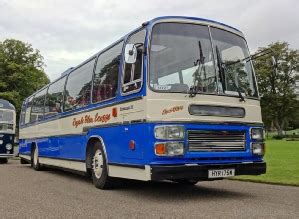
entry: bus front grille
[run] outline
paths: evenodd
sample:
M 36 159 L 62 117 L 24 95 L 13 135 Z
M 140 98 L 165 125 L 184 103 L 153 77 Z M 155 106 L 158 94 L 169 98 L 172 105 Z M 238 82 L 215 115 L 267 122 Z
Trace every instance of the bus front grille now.
M 245 144 L 246 140 L 245 136 L 245 132 L 241 131 L 214 131 L 194 130 L 190 130 L 187 132 L 188 138 L 188 143 L 189 151 L 192 152 L 210 152 L 214 151 L 218 152 L 227 151 L 240 151 L 245 150 Z

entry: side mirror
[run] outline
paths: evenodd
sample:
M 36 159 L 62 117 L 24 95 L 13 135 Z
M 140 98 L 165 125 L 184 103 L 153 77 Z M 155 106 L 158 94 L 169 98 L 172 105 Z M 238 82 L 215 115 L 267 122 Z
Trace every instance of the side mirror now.
M 135 45 L 136 44 L 127 44 L 125 48 L 125 62 L 129 64 L 134 64 L 136 62 L 137 56 L 137 49 Z

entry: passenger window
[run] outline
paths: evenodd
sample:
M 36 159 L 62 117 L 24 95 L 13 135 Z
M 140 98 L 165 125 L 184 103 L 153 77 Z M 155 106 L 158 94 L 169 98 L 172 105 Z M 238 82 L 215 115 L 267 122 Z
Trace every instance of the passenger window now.
M 29 98 L 27 104 L 26 104 L 25 119 L 25 124 L 29 123 L 30 121 L 30 117 L 32 105 L 33 96 Z
M 46 96 L 45 107 L 45 112 L 44 117 L 46 118 L 57 114 L 61 112 L 62 112 L 63 103 L 63 99 L 64 87 L 66 79 L 66 76 L 51 84 L 49 86 L 48 91 Z
M 26 100 L 25 100 L 22 105 L 20 116 L 20 125 L 24 125 L 25 124 L 25 120 L 26 106 L 27 103 Z
M 89 104 L 90 102 L 91 89 L 92 77 L 95 61 L 95 58 L 90 61 L 75 70 L 69 74 L 69 77 L 68 77 L 65 91 L 64 110 L 67 111 L 80 108 Z
M 122 91 L 123 93 L 127 93 L 135 90 L 139 90 L 141 87 L 142 83 L 143 63 L 143 54 L 144 42 L 146 34 L 146 30 L 144 29 L 130 36 L 129 41 L 128 39 L 127 44 L 135 44 L 137 48 L 137 58 L 135 63 L 131 64 L 125 63 Z
M 33 122 L 44 119 L 43 118 L 44 112 L 44 102 L 47 88 L 44 89 L 35 95 L 35 96 L 32 103 L 32 108 L 30 118 L 30 122 Z
M 93 86 L 93 103 L 99 102 L 110 99 L 116 96 L 117 87 L 118 83 L 118 77 L 120 62 L 120 58 L 123 46 L 123 42 L 121 42 L 111 48 L 100 55 L 97 62 L 94 79 Z

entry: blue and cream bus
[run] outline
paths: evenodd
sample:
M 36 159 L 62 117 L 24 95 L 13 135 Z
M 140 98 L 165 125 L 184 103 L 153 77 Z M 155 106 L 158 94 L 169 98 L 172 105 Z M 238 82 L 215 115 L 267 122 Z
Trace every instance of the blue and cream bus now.
M 114 178 L 123 178 L 147 181 L 154 180 L 170 180 L 185 184 L 194 184 L 202 180 L 213 180 L 238 175 L 257 175 L 265 173 L 263 127 L 258 90 L 255 76 L 246 41 L 240 31 L 230 26 L 210 20 L 190 17 L 159 17 L 145 23 L 119 40 L 65 73 L 59 78 L 27 98 L 23 103 L 20 121 L 20 152 L 21 162 L 30 162 L 34 170 L 39 170 L 43 165 L 81 172 L 91 176 L 96 187 L 103 189 L 111 187 Z
M 14 156 L 14 146 L 15 132 L 16 126 L 15 128 L 16 120 L 16 112 L 15 108 L 9 101 L 2 99 L 0 99 L 0 163 L 7 163 L 8 159 Z

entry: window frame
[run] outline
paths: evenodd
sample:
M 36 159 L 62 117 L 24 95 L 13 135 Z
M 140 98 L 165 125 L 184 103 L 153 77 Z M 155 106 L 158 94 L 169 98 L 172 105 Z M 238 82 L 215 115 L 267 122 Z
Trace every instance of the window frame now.
M 123 69 L 121 77 L 121 89 L 120 87 L 121 92 L 121 96 L 125 96 L 136 93 L 140 92 L 144 85 L 144 55 L 147 50 L 145 47 L 144 47 L 144 51 L 142 55 L 141 74 L 141 78 L 136 80 L 133 80 L 128 83 L 124 84 L 125 76 L 125 68 L 126 64 L 124 54 L 122 60 L 123 62 L 122 69 Z M 128 36 L 125 43 L 124 44 L 124 48 L 128 43 L 133 35 L 138 33 L 139 32 L 145 31 L 145 35 L 143 44 L 144 44 L 143 46 L 145 46 L 145 43 L 147 37 L 148 31 L 146 27 L 141 27 L 132 33 Z M 125 85 L 129 85 L 140 82 L 141 84 L 141 86 L 137 89 L 127 92 L 123 92 L 123 88 Z M 122 52 L 124 53 L 124 51 Z M 135 71 L 135 69 L 133 70 Z M 135 72 L 134 73 L 135 76 Z
M 97 104 L 105 102 L 116 98 L 118 93 L 119 87 L 119 76 L 120 72 L 122 75 L 122 71 L 123 67 L 121 61 L 122 63 L 123 57 L 123 52 L 125 43 L 123 39 L 119 41 L 118 41 L 107 48 L 99 53 L 96 58 L 95 64 L 93 72 L 92 82 L 91 93 L 91 104 Z M 94 102 L 93 99 L 94 80 L 96 72 L 97 65 L 99 60 L 100 56 L 106 52 L 119 44 L 122 44 L 120 56 L 120 63 L 118 67 L 118 79 L 116 87 L 116 91 L 115 96 L 101 101 Z
M 27 99 L 25 99 L 22 104 L 20 115 L 19 124 L 19 126 L 24 126 L 25 124 L 26 109 Z
M 29 102 L 30 104 L 30 98 L 32 98 L 31 100 L 31 104 L 32 104 L 33 104 L 33 100 L 35 96 L 35 92 L 33 95 L 28 97 L 26 101 L 25 116 L 24 121 L 24 125 L 27 125 L 31 123 L 30 121 L 32 108 L 32 105 L 31 106 L 30 110 L 31 111 L 27 113 L 29 113 L 29 119 L 27 123 L 26 121 L 26 116 L 27 112 L 26 114 L 28 107 Z
M 250 59 L 249 61 L 250 65 L 252 81 L 256 94 L 256 96 L 246 96 L 245 94 L 245 98 L 248 99 L 260 100 L 260 99 L 257 80 L 255 70 L 253 63 L 253 60 Z M 249 56 L 250 56 L 250 52 L 247 41 L 243 35 L 235 34 L 237 33 L 228 30 L 224 28 L 222 28 L 215 26 L 209 25 L 209 29 L 212 43 L 214 45 L 214 38 L 213 39 L 212 29 L 215 29 L 227 32 L 235 35 L 243 39 Z M 213 52 L 215 57 L 214 59 L 216 70 L 217 72 L 218 70 L 218 68 L 216 55 L 215 46 L 214 46 L 213 47 Z M 218 95 L 224 96 L 237 97 L 239 96 L 237 95 L 232 95 L 218 92 L 220 93 Z
M 82 109 L 86 107 L 91 104 L 92 104 L 92 99 L 93 81 L 94 73 L 97 61 L 97 56 L 93 56 L 75 68 L 65 76 L 67 77 L 64 85 L 63 98 L 63 103 L 62 112 L 72 112 L 77 110 Z M 88 63 L 94 61 L 94 64 L 91 76 L 91 83 L 90 98 L 89 103 L 83 106 L 76 108 L 75 109 L 71 108 L 67 110 L 65 110 L 66 95 L 66 89 L 67 85 L 70 75 L 83 66 Z
M 45 101 L 48 89 L 49 86 L 47 84 L 46 86 L 34 94 L 32 101 L 32 104 L 30 114 L 29 123 L 31 123 L 29 124 L 34 123 L 44 120 L 45 103 Z M 34 101 L 36 97 L 36 95 L 44 91 L 45 89 L 46 91 L 44 98 L 43 107 L 43 111 L 42 115 L 43 115 L 42 119 L 33 121 L 31 121 L 32 110 L 34 105 Z
M 187 94 L 185 93 L 174 91 L 170 92 L 166 92 L 162 90 L 158 90 L 154 89 L 153 88 L 150 84 L 151 73 L 150 70 L 151 54 L 152 40 L 153 31 L 156 25 L 165 24 L 176 24 L 195 25 L 201 26 L 207 28 L 209 33 L 209 43 L 211 47 L 211 51 L 213 59 L 213 65 L 214 69 L 215 77 L 217 77 L 217 71 L 214 59 L 215 59 L 212 40 L 210 32 L 210 26 L 211 28 L 212 24 L 199 23 L 195 21 L 196 22 L 184 21 L 165 21 L 161 22 L 157 22 L 152 25 L 148 39 L 149 45 L 147 50 L 148 54 L 147 65 L 148 65 L 147 72 L 147 77 L 148 77 L 147 81 L 147 85 L 150 91 L 155 92 L 153 93 L 177 94 L 185 94 L 183 95 Z M 213 93 L 208 92 L 198 93 L 196 94 L 205 95 L 214 95 L 218 96 L 219 94 L 218 89 L 217 87 L 217 92 Z M 183 69 L 182 72 L 184 71 Z
M 48 119 L 56 116 L 59 115 L 59 114 L 64 112 L 63 105 L 64 107 L 64 103 L 65 87 L 67 79 L 67 75 L 65 75 L 57 79 L 51 83 L 47 86 L 47 90 L 45 100 L 45 104 L 46 104 L 47 97 L 49 93 L 48 94 L 50 86 L 54 84 L 60 80 L 63 80 L 61 79 L 65 78 L 64 85 L 63 83 L 62 98 L 62 112 L 59 113 L 58 111 L 57 114 L 48 116 L 45 117 L 45 105 L 44 106 L 44 119 Z

